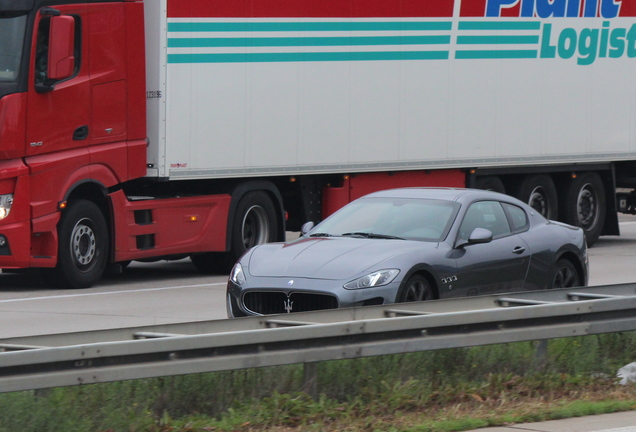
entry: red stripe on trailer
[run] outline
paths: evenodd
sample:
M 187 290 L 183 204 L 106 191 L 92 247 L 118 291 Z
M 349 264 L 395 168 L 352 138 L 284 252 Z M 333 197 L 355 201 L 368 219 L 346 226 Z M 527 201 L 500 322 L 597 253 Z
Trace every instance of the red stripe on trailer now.
M 620 17 L 636 17 L 636 0 L 622 0 L 621 2 L 621 6 L 619 14 Z
M 460 11 L 460 17 L 484 17 L 486 9 L 486 0 L 463 0 L 461 4 Z
M 372 18 L 377 17 L 396 18 L 403 17 L 407 18 L 420 17 L 452 17 L 455 0 L 404 0 L 400 1 L 392 0 L 322 0 L 318 1 L 306 0 L 172 0 L 168 2 L 168 17 L 173 18 L 299 18 Z
M 322 199 L 322 217 L 326 218 L 340 208 L 354 200 L 370 193 L 382 190 L 406 187 L 466 187 L 466 174 L 460 169 L 453 170 L 411 171 L 372 173 L 366 173 L 348 176 L 341 187 L 328 187 L 323 190 Z

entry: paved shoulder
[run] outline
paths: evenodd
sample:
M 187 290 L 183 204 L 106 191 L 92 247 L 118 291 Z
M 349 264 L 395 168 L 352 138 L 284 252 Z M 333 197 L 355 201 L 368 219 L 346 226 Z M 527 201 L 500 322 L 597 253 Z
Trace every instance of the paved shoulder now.
M 629 411 L 618 413 L 574 418 L 570 419 L 548 421 L 544 422 L 513 425 L 504 427 L 495 427 L 479 429 L 469 432 L 519 432 L 523 431 L 530 432 L 636 432 L 636 411 Z

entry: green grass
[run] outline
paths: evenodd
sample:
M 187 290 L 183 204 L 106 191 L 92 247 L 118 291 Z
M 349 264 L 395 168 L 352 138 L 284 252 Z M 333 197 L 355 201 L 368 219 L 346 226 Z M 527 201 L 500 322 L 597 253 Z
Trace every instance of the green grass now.
M 457 349 L 318 363 L 317 386 L 319 396 L 312 398 L 303 391 L 303 365 L 298 365 L 162 378 L 5 394 L 0 394 L 0 431 L 41 432 L 51 431 L 94 432 L 245 431 L 316 431 L 335 430 L 362 431 L 461 431 L 480 427 L 547 420 L 636 409 L 636 386 L 619 386 L 615 381 L 616 370 L 636 359 L 636 332 L 551 340 L 544 355 L 538 355 L 538 343 L 520 343 L 461 349 Z

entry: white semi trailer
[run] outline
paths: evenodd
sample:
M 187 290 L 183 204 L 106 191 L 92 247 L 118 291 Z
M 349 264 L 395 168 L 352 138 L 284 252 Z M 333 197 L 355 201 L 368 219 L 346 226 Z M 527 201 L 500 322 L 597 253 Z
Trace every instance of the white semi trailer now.
M 374 190 L 408 186 L 478 187 L 497 190 L 522 198 L 545 216 L 583 227 L 591 245 L 603 234 L 619 235 L 617 211 L 635 213 L 636 161 L 636 81 L 632 75 L 636 54 L 636 1 L 630 0 L 148 0 L 8 0 L 0 3 L 0 222 L 0 269 L 39 267 L 61 286 L 84 287 L 97 282 L 108 264 L 189 256 L 198 268 L 209 271 L 227 266 L 253 244 L 282 239 L 286 229 L 296 230 L 307 220 L 317 221 L 353 199 Z

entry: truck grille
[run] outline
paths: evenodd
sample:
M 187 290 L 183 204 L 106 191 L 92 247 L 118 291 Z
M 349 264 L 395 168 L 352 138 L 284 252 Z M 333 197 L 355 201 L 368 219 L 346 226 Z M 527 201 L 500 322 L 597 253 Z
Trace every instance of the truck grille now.
M 328 295 L 304 293 L 290 293 L 289 298 L 285 292 L 274 292 L 252 291 L 245 294 L 243 298 L 245 308 L 250 311 L 259 314 L 275 314 L 312 311 L 330 309 L 334 309 L 338 307 L 338 302 L 335 297 Z

